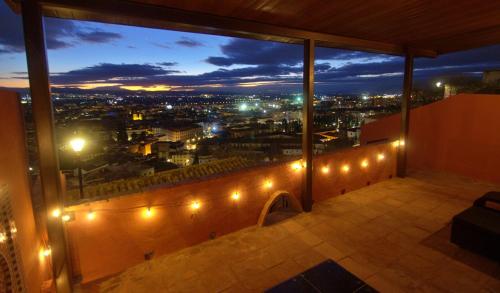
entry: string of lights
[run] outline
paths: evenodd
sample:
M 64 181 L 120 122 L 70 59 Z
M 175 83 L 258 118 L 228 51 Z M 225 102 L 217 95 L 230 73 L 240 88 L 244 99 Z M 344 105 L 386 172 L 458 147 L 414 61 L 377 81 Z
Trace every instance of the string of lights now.
M 190 202 L 178 201 L 180 202 L 169 202 L 154 204 L 145 204 L 123 208 L 104 208 L 92 209 L 90 206 L 87 213 L 87 219 L 92 220 L 96 218 L 96 212 L 118 212 L 127 213 L 139 210 L 143 210 L 146 217 L 151 217 L 153 213 L 153 209 L 164 208 L 169 208 L 190 207 L 194 213 L 200 209 L 203 205 L 222 200 L 227 199 L 231 200 L 235 205 L 242 199 L 242 195 L 260 192 L 263 190 L 271 190 L 274 185 L 272 178 L 266 178 L 261 184 L 242 187 L 227 194 L 219 195 L 205 196 L 205 202 L 195 199 Z M 64 223 L 74 219 L 74 212 L 65 212 L 60 208 L 55 208 L 51 214 L 53 218 L 61 218 Z M 304 161 L 300 160 L 291 164 L 291 168 L 298 173 L 307 166 Z M 351 163 L 345 163 L 339 166 L 340 173 L 346 174 L 350 172 L 351 168 Z M 370 161 L 367 157 L 360 161 L 359 166 L 362 169 L 366 169 L 370 166 Z M 330 173 L 332 167 L 327 164 L 320 167 L 320 172 L 326 175 Z M 385 158 L 385 153 L 379 153 L 374 157 L 377 162 L 382 162 Z M 261 199 L 252 197 L 253 198 L 246 198 L 246 203 L 261 201 Z M 391 144 L 395 147 L 404 146 L 404 142 L 396 141 Z

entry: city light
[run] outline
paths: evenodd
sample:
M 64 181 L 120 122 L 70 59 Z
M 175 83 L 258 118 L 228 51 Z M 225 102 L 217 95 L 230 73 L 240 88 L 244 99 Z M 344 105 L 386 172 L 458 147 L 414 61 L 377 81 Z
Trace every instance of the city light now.
M 342 168 L 343 173 L 348 173 L 350 170 L 350 166 L 348 164 L 344 164 L 342 167 Z
M 85 145 L 85 140 L 81 138 L 75 138 L 70 141 L 70 145 L 74 152 L 78 152 L 82 151 Z
M 61 214 L 61 210 L 59 208 L 55 208 L 57 209 L 54 209 L 51 213 L 52 216 L 56 218 L 58 218 Z
M 90 221 L 94 220 L 96 216 L 94 211 L 89 211 L 87 214 L 87 219 Z
M 440 81 L 439 81 L 435 83 L 436 87 L 440 88 L 442 86 L 442 82 Z
M 379 153 L 377 156 L 377 160 L 380 161 L 384 160 L 385 159 L 385 155 L 383 153 Z
M 244 103 L 240 105 L 239 108 L 240 111 L 246 111 L 248 109 L 248 105 L 245 103 Z
M 321 168 L 321 172 L 324 174 L 328 174 L 330 170 L 329 166 L 324 166 Z

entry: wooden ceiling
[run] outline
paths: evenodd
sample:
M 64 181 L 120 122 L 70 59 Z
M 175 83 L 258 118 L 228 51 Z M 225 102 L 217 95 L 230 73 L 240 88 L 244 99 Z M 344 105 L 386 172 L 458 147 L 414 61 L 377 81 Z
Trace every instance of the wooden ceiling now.
M 104 1 L 92 0 L 85 1 L 75 0 L 42 0 L 45 14 L 49 16 L 168 28 L 236 36 L 240 36 L 289 42 L 299 42 L 305 38 L 314 38 L 323 46 L 357 49 L 394 54 L 403 54 L 407 47 L 416 50 L 417 54 L 429 56 L 496 44 L 500 44 L 500 0 L 225 0 L 144 0 L 126 1 L 108 0 Z

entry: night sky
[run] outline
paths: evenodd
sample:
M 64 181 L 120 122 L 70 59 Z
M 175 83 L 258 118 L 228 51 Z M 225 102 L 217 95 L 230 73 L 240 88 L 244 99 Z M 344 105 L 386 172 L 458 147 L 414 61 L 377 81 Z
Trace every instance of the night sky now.
M 52 87 L 88 89 L 157 90 L 244 93 L 281 93 L 301 91 L 302 59 L 302 47 L 297 45 L 144 28 L 46 18 L 45 23 L 49 65 Z M 402 84 L 403 58 L 385 55 L 325 48 L 316 48 L 316 93 L 400 93 Z M 428 85 L 443 77 L 453 75 L 469 75 L 480 77 L 484 70 L 500 68 L 500 45 L 444 55 L 434 59 L 420 58 L 416 60 L 414 76 L 417 84 Z M 0 87 L 28 88 L 21 18 L 8 8 L 4 1 L 0 1 L 0 81 Z

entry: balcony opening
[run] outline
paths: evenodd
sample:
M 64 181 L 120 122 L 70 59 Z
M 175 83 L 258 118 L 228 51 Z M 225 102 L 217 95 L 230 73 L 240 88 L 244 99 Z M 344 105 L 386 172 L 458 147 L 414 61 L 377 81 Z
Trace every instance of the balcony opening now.
M 285 191 L 278 191 L 272 195 L 266 203 L 262 211 L 258 221 L 259 226 L 267 226 L 272 225 L 289 218 L 294 216 L 302 212 L 302 207 L 300 203 L 296 197 Z

